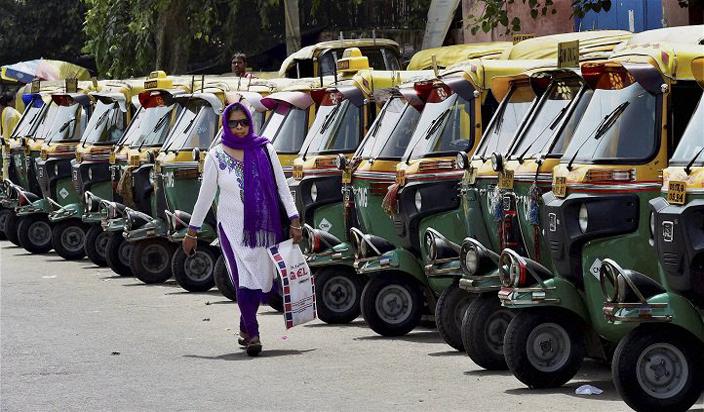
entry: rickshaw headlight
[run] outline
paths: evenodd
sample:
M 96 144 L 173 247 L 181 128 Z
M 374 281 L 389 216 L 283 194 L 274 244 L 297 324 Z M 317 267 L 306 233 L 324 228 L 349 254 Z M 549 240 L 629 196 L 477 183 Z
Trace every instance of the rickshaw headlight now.
M 414 199 L 414 203 L 417 210 L 419 213 L 422 207 L 422 195 L 420 191 L 416 191 Z
M 578 218 L 579 222 L 579 226 L 582 232 L 585 234 L 588 228 L 588 222 L 589 218 L 588 211 L 586 204 L 582 204 L 579 211 L 579 215 Z
M 152 186 L 155 182 L 155 172 L 152 168 L 149 173 L 149 181 Z
M 466 252 L 464 259 L 464 265 L 466 270 L 469 275 L 473 275 L 477 272 L 478 268 L 479 260 L 479 255 L 477 249 L 474 247 L 469 247 Z
M 456 157 L 456 165 L 458 169 L 462 169 L 462 170 L 466 169 L 467 165 L 467 157 L 465 153 L 459 152 Z
M 317 185 L 314 182 L 311 186 L 310 193 L 311 200 L 314 202 L 316 202 L 318 195 Z
M 59 172 L 59 168 L 58 164 L 55 164 L 54 169 L 54 175 L 57 176 L 58 176 Z
M 652 239 L 654 239 L 655 233 L 655 217 L 654 212 L 651 212 L 649 221 L 650 237 Z
M 88 170 L 87 175 L 89 180 L 92 180 L 93 179 L 93 175 L 92 168 L 89 167 Z

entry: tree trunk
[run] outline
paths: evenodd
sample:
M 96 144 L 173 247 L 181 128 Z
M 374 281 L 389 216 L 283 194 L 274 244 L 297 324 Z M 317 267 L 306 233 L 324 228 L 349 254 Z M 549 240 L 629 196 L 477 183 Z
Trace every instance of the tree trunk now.
M 190 54 L 190 47 L 192 38 L 188 29 L 187 12 L 187 2 L 180 0 L 170 2 L 169 6 L 159 11 L 157 21 L 158 29 L 156 41 L 156 53 L 155 70 L 164 70 L 169 74 L 183 74 L 187 72 L 187 66 Z

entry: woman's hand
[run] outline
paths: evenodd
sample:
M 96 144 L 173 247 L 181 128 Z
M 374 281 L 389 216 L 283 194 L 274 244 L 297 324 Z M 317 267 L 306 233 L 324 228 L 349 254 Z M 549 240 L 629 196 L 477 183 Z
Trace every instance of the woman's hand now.
M 294 219 L 292 219 L 291 222 L 289 230 L 289 235 L 291 239 L 292 239 L 294 244 L 298 244 L 301 242 L 302 238 L 302 227 L 298 218 Z
M 183 238 L 182 244 L 182 248 L 186 256 L 190 256 L 195 250 L 197 246 L 197 240 L 195 237 L 187 236 Z

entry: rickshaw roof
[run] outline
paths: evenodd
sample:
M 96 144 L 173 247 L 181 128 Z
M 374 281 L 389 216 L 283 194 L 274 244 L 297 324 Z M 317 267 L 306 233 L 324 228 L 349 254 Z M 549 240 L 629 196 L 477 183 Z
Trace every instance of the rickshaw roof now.
M 469 61 L 452 67 L 441 74 L 441 80 L 453 79 L 461 76 L 472 84 L 475 89 L 480 90 L 486 90 L 491 88 L 492 80 L 497 77 L 515 76 L 527 71 L 541 68 L 546 69 L 550 69 L 555 67 L 555 61 L 550 59 L 520 60 L 482 60 Z
M 98 81 L 98 89 L 91 91 L 91 94 L 100 95 L 116 94 L 117 93 L 122 94 L 128 102 L 133 96 L 137 95 L 144 90 L 144 79 L 129 79 L 125 80 L 102 80 Z
M 381 39 L 360 38 L 362 39 L 345 39 L 320 42 L 313 45 L 306 46 L 291 54 L 283 61 L 279 71 L 279 77 L 285 77 L 286 71 L 291 64 L 297 60 L 309 60 L 322 52 L 331 49 L 344 49 L 352 47 L 372 47 L 376 46 L 389 48 L 393 48 L 398 52 L 400 49 L 399 44 L 393 40 L 380 38 Z
M 691 70 L 695 79 L 700 86 L 704 89 L 704 56 L 700 56 L 693 59 L 691 64 L 692 66 Z
M 361 90 L 365 96 L 372 96 L 376 90 L 389 88 L 416 81 L 421 80 L 427 77 L 428 71 L 423 70 L 409 71 L 387 71 L 368 69 L 358 71 L 352 78 L 352 84 Z
M 687 26 L 681 26 L 661 28 L 657 29 L 644 31 L 639 33 L 634 33 L 630 39 L 623 45 L 615 49 L 617 51 L 622 47 L 626 46 L 643 45 L 658 43 L 704 44 L 704 25 L 689 25 Z
M 696 80 L 692 71 L 692 63 L 694 59 L 704 56 L 704 46 L 680 43 L 660 43 L 658 44 L 650 44 L 627 46 L 612 55 L 610 62 L 643 64 L 648 63 L 658 70 L 662 76 L 675 80 Z
M 557 48 L 559 43 L 577 40 L 579 40 L 580 50 L 580 56 L 592 54 L 601 54 L 612 51 L 615 47 L 631 38 L 632 34 L 628 31 L 614 30 L 601 30 L 599 31 L 591 31 L 564 33 L 537 37 L 521 41 L 503 52 L 501 58 L 506 60 L 527 59 L 538 59 L 557 58 Z
M 521 73 L 515 75 L 501 76 L 494 77 L 491 81 L 491 86 L 492 92 L 495 98 L 500 101 L 504 98 L 508 91 L 512 82 L 523 80 L 529 81 L 532 88 L 536 95 L 542 94 L 550 83 L 543 84 L 539 80 L 548 76 L 551 80 L 557 78 L 564 79 L 568 78 L 577 79 L 582 79 L 579 68 L 572 68 L 542 67 L 527 70 Z
M 273 110 L 279 102 L 284 102 L 299 109 L 306 109 L 311 106 L 314 102 L 310 94 L 303 91 L 281 91 L 270 94 L 261 100 L 261 103 L 270 110 Z
M 435 56 L 438 67 L 442 69 L 462 61 L 483 57 L 498 57 L 506 50 L 512 47 L 512 42 L 480 42 L 478 43 L 464 44 L 447 46 L 421 50 L 413 55 L 408 65 L 407 70 L 420 70 L 433 68 L 432 57 Z

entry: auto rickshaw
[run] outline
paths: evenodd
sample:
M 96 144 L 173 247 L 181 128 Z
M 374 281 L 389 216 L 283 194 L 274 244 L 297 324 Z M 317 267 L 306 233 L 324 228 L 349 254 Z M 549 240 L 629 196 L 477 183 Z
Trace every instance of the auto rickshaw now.
M 13 131 L 11 137 L 4 142 L 3 149 L 3 159 L 4 176 L 0 192 L 0 227 L 11 242 L 19 247 L 17 232 L 18 218 L 14 209 L 19 205 L 21 193 L 26 191 L 38 198 L 41 194 L 34 169 L 34 159 L 39 156 L 39 151 L 43 142 L 43 137 L 37 140 L 36 133 L 47 115 L 52 93 L 64 91 L 64 82 L 33 82 L 34 91 L 23 94 L 22 98 L 26 101 L 25 110 L 18 124 Z
M 135 80 L 109 80 L 100 82 L 97 91 L 88 93 L 95 99 L 94 115 L 89 121 L 80 143 L 76 149 L 76 158 L 71 163 L 71 179 L 79 201 L 65 205 L 49 214 L 49 220 L 54 223 L 73 218 L 71 227 L 79 226 L 85 228 L 84 254 L 94 263 L 99 266 L 108 266 L 105 257 L 105 249 L 109 235 L 100 225 L 100 218 L 91 218 L 91 210 L 85 207 L 90 203 L 91 207 L 94 195 L 112 201 L 112 184 L 110 180 L 110 168 L 109 159 L 115 145 L 120 139 L 134 117 L 139 105 L 137 94 L 143 90 L 143 81 Z M 80 255 L 80 251 L 76 250 L 76 256 Z
M 56 202 L 54 198 L 69 202 L 75 201 L 76 195 L 71 183 L 70 161 L 75 155 L 75 150 L 86 127 L 93 110 L 93 99 L 86 94 L 92 86 L 88 81 L 73 85 L 73 91 L 69 86 L 66 93 L 55 93 L 51 95 L 52 102 L 47 108 L 47 115 L 36 131 L 36 138 L 44 138 L 39 157 L 34 160 L 34 171 L 43 197 L 31 201 L 32 192 L 25 191 L 20 194 L 19 206 L 14 210 L 19 219 L 17 223 L 17 234 L 20 245 L 31 253 L 44 253 L 54 248 L 59 255 L 67 259 L 74 259 L 73 248 L 79 240 L 82 257 L 83 229 L 70 231 L 64 234 L 61 225 L 53 225 L 47 217 Z M 27 159 L 32 159 L 31 152 Z
M 639 411 L 661 410 L 676 411 L 689 409 L 704 390 L 704 376 L 702 372 L 704 339 L 704 285 L 703 257 L 704 215 L 704 144 L 704 98 L 700 98 L 698 105 L 663 175 L 662 194 L 649 202 L 651 242 L 658 258 L 657 276 L 655 267 L 647 267 L 645 273 L 621 264 L 621 258 L 608 258 L 603 260 L 600 270 L 600 279 L 605 301 L 603 311 L 606 318 L 615 324 L 627 324 L 634 327 L 619 343 L 613 356 L 612 365 L 613 379 L 618 392 L 629 406 Z M 692 73 L 699 83 L 704 88 L 704 56 L 692 60 Z
M 106 262 L 113 271 L 123 276 L 136 275 L 130 267 L 131 243 L 126 241 L 123 234 L 129 215 L 140 218 L 149 217 L 152 210 L 151 202 L 153 189 L 152 183 L 154 176 L 152 172 L 156 155 L 174 126 L 183 109 L 182 103 L 176 101 L 176 97 L 189 92 L 197 85 L 192 78 L 169 77 L 162 71 L 152 72 L 144 84 L 144 91 L 138 95 L 141 108 L 125 132 L 109 158 L 113 193 L 113 201 L 92 196 L 91 206 L 97 204 L 103 230 L 110 232 L 105 251 Z M 167 248 L 171 257 L 172 246 L 168 241 L 153 248 L 157 253 Z M 170 259 L 160 264 L 170 269 Z
M 460 62 L 477 58 L 499 58 L 503 52 L 512 47 L 512 42 L 476 42 L 478 43 L 461 44 L 425 49 L 417 52 L 411 57 L 406 70 L 416 70 L 445 69 Z
M 417 76 L 423 72 L 368 71 L 368 62 L 358 49 L 349 49 L 337 64 L 343 80 L 330 87 L 313 90 L 311 94 L 319 107 L 315 120 L 310 128 L 298 157 L 294 162 L 293 176 L 288 182 L 305 227 L 304 234 L 308 264 L 314 271 L 322 267 L 334 267 L 343 271 L 348 275 L 353 273 L 353 250 L 349 241 L 349 230 L 350 220 L 344 218 L 343 197 L 349 200 L 349 194 L 343 196 L 340 154 L 347 160 L 356 151 L 364 135 L 371 125 L 381 105 L 374 100 L 374 92 L 381 89 L 387 89 Z M 324 288 L 317 284 L 316 293 L 320 294 Z M 349 309 L 356 311 L 354 305 Z M 319 295 L 318 299 L 322 301 L 323 297 Z
M 514 310 L 518 313 L 508 326 L 504 340 L 504 352 L 508 367 L 520 381 L 533 388 L 560 386 L 572 378 L 579 369 L 585 356 L 608 359 L 618 341 L 633 328 L 632 324 L 610 324 L 602 314 L 603 299 L 599 279 L 601 262 L 608 257 L 619 259 L 622 265 L 645 274 L 657 265 L 656 256 L 650 252 L 649 217 L 647 203 L 659 193 L 662 171 L 693 112 L 701 93 L 692 76 L 690 62 L 704 51 L 701 46 L 674 44 L 638 44 L 615 52 L 608 61 L 582 63 L 581 68 L 582 77 L 594 92 L 570 143 L 553 173 L 552 191 L 543 195 L 540 217 L 555 271 L 509 248 L 503 250 L 499 263 L 502 288 L 499 294 L 503 306 Z
M 368 58 L 368 66 L 376 70 L 384 70 L 393 71 L 401 69 L 400 60 L 400 47 L 395 41 L 386 39 L 366 38 L 359 39 L 346 39 L 327 41 L 304 47 L 288 56 L 283 62 L 278 73 L 278 78 L 318 78 L 322 76 L 333 76 L 337 69 L 336 62 L 342 58 L 345 50 L 356 47 L 362 54 Z

